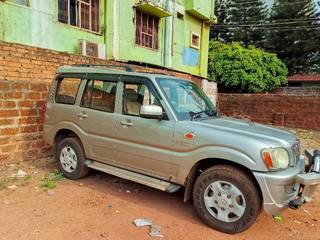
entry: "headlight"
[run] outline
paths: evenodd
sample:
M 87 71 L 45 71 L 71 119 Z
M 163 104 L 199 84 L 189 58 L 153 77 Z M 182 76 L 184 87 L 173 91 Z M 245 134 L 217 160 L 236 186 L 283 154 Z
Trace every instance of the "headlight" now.
M 290 163 L 288 151 L 286 149 L 282 148 L 274 148 L 272 149 L 266 149 L 262 150 L 262 157 L 267 167 L 272 170 L 285 169 L 289 166 L 289 161 Z

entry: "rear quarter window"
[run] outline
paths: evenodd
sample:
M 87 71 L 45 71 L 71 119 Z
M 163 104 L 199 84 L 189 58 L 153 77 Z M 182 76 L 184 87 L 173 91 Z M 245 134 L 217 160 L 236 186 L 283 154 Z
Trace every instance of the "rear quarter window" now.
M 64 78 L 60 80 L 59 80 L 56 93 L 55 100 L 56 103 L 67 104 L 71 105 L 75 104 L 76 98 L 79 88 L 81 81 L 81 79 L 77 78 Z

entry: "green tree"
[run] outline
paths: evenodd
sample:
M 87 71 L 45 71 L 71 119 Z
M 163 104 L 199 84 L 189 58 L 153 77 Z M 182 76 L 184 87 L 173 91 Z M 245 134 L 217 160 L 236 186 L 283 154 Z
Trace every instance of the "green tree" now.
M 310 7 L 311 12 L 310 16 L 314 18 L 311 24 L 311 27 L 309 35 L 312 37 L 308 40 L 310 41 L 310 46 L 308 58 L 308 65 L 306 70 L 309 72 L 320 73 L 320 2 L 314 2 Z
M 287 79 L 288 71 L 285 65 L 275 54 L 269 53 L 257 48 L 250 46 L 247 48 L 242 47 L 240 43 L 225 44 L 218 41 L 211 41 L 210 44 L 209 60 L 208 65 L 209 79 L 216 80 L 219 84 L 219 89 L 223 91 L 234 92 L 262 92 L 271 91 L 284 85 L 287 83 Z
M 279 58 L 283 60 L 287 65 L 291 74 L 306 72 L 315 71 L 319 65 L 319 50 L 320 46 L 319 21 L 319 13 L 317 10 L 315 1 L 311 0 L 297 1 L 293 2 L 290 0 L 276 0 L 273 5 L 270 17 L 270 21 L 269 38 L 266 47 L 268 50 L 277 54 Z M 275 26 L 270 26 L 276 22 Z
M 265 39 L 265 31 L 262 29 L 258 29 L 250 26 L 265 23 L 268 18 L 268 8 L 264 0 L 253 0 L 249 1 L 239 0 L 217 0 L 216 5 L 216 14 L 218 18 L 218 24 L 212 28 L 212 38 L 217 40 L 221 40 L 225 42 L 235 42 L 233 41 L 241 42 L 244 46 L 253 45 L 260 47 L 264 45 Z
M 229 24 L 230 19 L 229 6 L 229 1 L 227 0 L 216 0 L 215 5 L 215 14 L 217 15 L 218 21 L 218 25 L 224 26 L 225 25 Z M 214 26 L 211 28 L 211 32 L 210 36 L 212 40 L 213 39 L 225 42 L 232 42 L 231 35 L 228 29 L 218 26 Z

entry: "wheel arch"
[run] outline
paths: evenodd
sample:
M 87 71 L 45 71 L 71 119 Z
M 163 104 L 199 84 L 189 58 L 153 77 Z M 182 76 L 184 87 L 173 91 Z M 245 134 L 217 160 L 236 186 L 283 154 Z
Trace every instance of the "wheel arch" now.
M 193 187 L 197 178 L 201 175 L 200 174 L 209 168 L 214 166 L 221 165 L 227 165 L 238 168 L 238 169 L 243 171 L 244 172 L 251 178 L 257 189 L 259 193 L 261 201 L 263 200 L 263 197 L 261 189 L 259 184 L 255 177 L 250 169 L 236 162 L 224 159 L 216 158 L 207 158 L 199 161 L 194 164 L 189 173 L 187 178 L 186 179 L 185 184 L 184 201 L 187 202 L 191 198 L 193 190 Z
M 65 128 L 64 128 L 57 131 L 54 137 L 53 147 L 53 151 L 54 155 L 56 155 L 57 145 L 62 139 L 69 137 L 73 137 L 78 138 L 83 148 L 82 142 L 78 134 L 77 134 L 73 131 L 69 129 Z

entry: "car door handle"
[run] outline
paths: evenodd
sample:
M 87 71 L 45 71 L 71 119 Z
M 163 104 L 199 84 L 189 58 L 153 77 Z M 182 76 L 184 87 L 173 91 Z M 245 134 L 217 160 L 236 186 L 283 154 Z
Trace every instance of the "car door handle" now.
M 76 115 L 81 119 L 84 119 L 88 117 L 88 116 L 85 112 L 81 112 Z
M 133 123 L 129 121 L 123 120 L 125 121 L 121 121 L 120 123 L 122 126 L 126 126 L 129 127 L 133 126 Z

